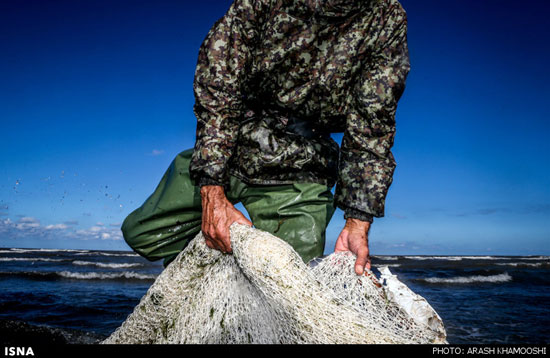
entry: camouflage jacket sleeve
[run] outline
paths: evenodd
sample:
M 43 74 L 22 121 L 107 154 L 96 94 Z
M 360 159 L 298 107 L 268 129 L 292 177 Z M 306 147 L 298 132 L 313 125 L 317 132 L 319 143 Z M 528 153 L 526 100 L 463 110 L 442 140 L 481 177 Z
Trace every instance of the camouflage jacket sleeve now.
M 241 88 L 247 72 L 251 57 L 251 50 L 257 38 L 259 17 L 263 12 L 265 0 L 235 0 L 225 15 L 214 24 L 200 47 L 194 82 L 195 103 L 194 110 L 197 120 L 197 129 L 195 147 L 190 166 L 190 176 L 201 185 L 211 184 L 228 185 L 228 175 L 226 169 L 227 162 L 231 155 L 236 142 L 239 122 L 242 117 L 242 97 Z
M 345 218 L 355 218 L 365 221 L 372 221 L 372 216 L 379 217 L 384 216 L 385 198 L 391 182 L 396 164 L 390 149 L 393 145 L 395 132 L 395 114 L 398 101 L 404 90 L 406 77 L 410 69 L 407 42 L 407 23 L 405 11 L 399 7 L 390 12 L 388 17 L 384 19 L 384 26 L 380 31 L 375 52 L 365 65 L 353 91 L 353 104 L 347 116 L 346 130 L 342 141 L 339 168 L 339 176 L 335 194 L 336 205 L 345 211 Z

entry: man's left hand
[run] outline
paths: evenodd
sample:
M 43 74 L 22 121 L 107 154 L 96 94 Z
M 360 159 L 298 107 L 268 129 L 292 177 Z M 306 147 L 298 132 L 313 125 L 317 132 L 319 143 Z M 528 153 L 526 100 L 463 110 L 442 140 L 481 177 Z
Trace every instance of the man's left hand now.
M 371 222 L 367 222 L 356 219 L 348 218 L 345 225 L 337 240 L 334 252 L 343 252 L 350 251 L 356 255 L 357 257 L 355 264 L 355 271 L 357 275 L 362 275 L 365 269 L 371 270 L 371 265 L 368 244 L 368 234 Z

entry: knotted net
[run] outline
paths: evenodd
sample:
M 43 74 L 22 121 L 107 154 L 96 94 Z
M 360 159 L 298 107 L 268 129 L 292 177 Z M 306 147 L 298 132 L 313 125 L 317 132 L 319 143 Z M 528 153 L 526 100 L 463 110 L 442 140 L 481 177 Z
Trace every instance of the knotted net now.
M 321 260 L 313 267 L 306 265 L 289 244 L 266 232 L 235 223 L 230 227 L 233 255 L 228 255 L 207 247 L 200 233 L 159 276 L 124 323 L 102 343 L 119 344 L 154 343 L 389 343 L 445 343 L 445 331 L 441 319 L 425 300 L 411 291 L 385 268 L 381 268 L 381 284 L 371 275 L 357 276 L 354 271 L 355 256 L 344 253 L 334 253 Z

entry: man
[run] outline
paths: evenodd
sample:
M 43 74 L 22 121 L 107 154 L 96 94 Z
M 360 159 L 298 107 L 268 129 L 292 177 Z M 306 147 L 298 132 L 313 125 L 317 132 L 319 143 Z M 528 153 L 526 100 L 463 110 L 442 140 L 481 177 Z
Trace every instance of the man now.
M 306 262 L 322 254 L 324 248 L 325 230 L 336 206 L 344 210 L 346 223 L 336 242 L 335 251 L 350 251 L 357 255 L 355 270 L 358 275 L 370 268 L 368 234 L 373 218 L 383 216 L 385 199 L 395 168 L 395 162 L 390 150 L 394 141 L 396 105 L 404 90 L 406 77 L 410 69 L 406 36 L 407 24 L 405 12 L 397 0 L 235 0 L 225 15 L 214 24 L 200 48 L 194 86 L 196 102 L 194 110 L 198 121 L 195 148 L 178 155 L 149 199 L 125 220 L 122 229 L 129 246 L 149 259 L 164 258 L 167 265 L 201 228 L 209 247 L 231 253 L 229 226 L 235 221 L 271 232 L 290 243 Z M 240 200 L 250 214 L 252 223 L 232 205 Z M 341 149 L 329 134 L 344 132 Z M 330 191 L 335 183 L 336 187 L 334 199 Z

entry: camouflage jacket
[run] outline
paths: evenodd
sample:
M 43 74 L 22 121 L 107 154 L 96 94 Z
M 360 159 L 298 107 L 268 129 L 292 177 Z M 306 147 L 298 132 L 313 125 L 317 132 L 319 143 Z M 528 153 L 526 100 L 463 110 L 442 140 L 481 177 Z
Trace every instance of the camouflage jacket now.
M 384 203 L 396 164 L 391 151 L 395 133 L 395 115 L 397 103 L 404 90 L 406 77 L 410 69 L 406 35 L 407 29 L 406 13 L 397 0 L 235 0 L 225 15 L 214 24 L 200 47 L 194 85 L 196 101 L 194 111 L 198 121 L 195 147 L 190 169 L 192 179 L 203 185 L 212 184 L 227 185 L 229 174 L 234 175 L 250 184 L 278 184 L 300 182 L 313 182 L 335 187 L 335 204 L 345 211 L 345 216 L 372 221 L 372 216 L 384 216 Z M 296 118 L 307 124 L 309 136 L 301 135 L 290 129 Z M 344 132 L 341 148 L 328 134 Z

